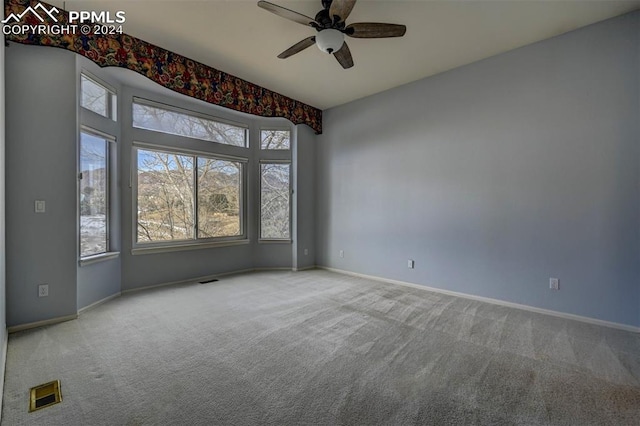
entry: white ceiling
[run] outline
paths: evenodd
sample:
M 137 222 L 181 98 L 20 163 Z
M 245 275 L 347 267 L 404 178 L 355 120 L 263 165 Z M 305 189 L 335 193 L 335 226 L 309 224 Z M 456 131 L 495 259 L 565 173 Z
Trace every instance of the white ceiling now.
M 390 39 L 347 39 L 355 64 L 351 69 L 343 70 L 336 60 L 313 46 L 285 60 L 275 57 L 281 52 L 295 43 L 315 33 L 314 29 L 284 19 L 259 8 L 254 0 L 202 0 L 198 1 L 140 0 L 133 1 L 103 0 L 49 0 L 51 4 L 71 10 L 126 11 L 126 21 L 123 27 L 126 33 L 319 108 L 325 109 L 438 73 L 640 8 L 640 1 L 590 0 L 509 0 L 497 1 L 475 0 L 359 0 L 348 19 L 346 24 L 357 22 L 387 22 L 407 25 L 405 37 Z M 321 0 L 271 0 L 272 2 L 312 17 L 321 9 Z

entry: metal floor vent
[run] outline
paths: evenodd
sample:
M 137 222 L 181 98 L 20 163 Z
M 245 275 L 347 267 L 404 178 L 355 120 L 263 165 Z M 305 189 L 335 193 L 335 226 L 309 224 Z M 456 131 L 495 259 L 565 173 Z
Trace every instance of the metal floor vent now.
M 37 386 L 30 389 L 30 394 L 29 413 L 55 404 L 62 402 L 62 398 L 60 390 L 60 383 L 59 379 L 54 381 Z
M 201 284 L 205 284 L 219 281 L 219 280 L 215 278 L 213 279 L 212 279 L 204 281 L 200 281 L 199 283 Z

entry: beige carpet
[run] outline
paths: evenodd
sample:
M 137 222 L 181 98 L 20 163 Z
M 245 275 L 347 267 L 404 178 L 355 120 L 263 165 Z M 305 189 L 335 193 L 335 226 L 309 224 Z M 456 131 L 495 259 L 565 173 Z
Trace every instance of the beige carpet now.
M 126 295 L 82 314 L 78 320 L 10 335 L 1 424 L 6 425 L 289 425 L 297 424 L 392 425 L 428 424 L 435 425 L 640 425 L 640 335 L 449 296 L 321 271 L 256 273 L 225 277 L 216 283 L 172 286 Z M 29 387 L 60 378 L 64 402 L 34 413 L 27 413 Z

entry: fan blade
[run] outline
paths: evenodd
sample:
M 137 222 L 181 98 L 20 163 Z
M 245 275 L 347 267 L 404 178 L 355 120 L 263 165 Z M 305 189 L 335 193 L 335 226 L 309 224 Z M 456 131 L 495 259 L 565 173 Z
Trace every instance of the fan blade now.
M 404 25 L 381 23 L 355 23 L 346 27 L 345 34 L 355 38 L 377 38 L 402 37 L 406 32 L 406 26 Z
M 314 19 L 302 14 L 266 1 L 258 1 L 258 6 L 264 9 L 281 17 L 288 19 L 306 26 L 314 26 L 311 24 L 316 23 Z
M 341 22 L 345 21 L 351 12 L 357 0 L 333 0 L 330 7 L 329 11 L 329 15 L 332 20 L 336 21 L 336 16 L 338 17 L 337 22 Z
M 302 40 L 289 48 L 278 55 L 278 58 L 283 59 L 287 58 L 315 44 L 315 35 Z
M 346 42 L 344 42 L 343 46 L 337 51 L 333 53 L 333 54 L 342 67 L 346 69 L 350 68 L 354 66 L 353 58 Z

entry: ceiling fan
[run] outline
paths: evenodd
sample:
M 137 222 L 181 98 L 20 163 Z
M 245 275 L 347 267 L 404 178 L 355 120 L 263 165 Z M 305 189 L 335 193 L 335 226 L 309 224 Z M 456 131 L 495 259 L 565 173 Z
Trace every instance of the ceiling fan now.
M 321 0 L 323 9 L 316 14 L 315 19 L 269 2 L 260 0 L 258 6 L 279 16 L 316 29 L 317 35 L 306 38 L 279 54 L 278 58 L 285 59 L 315 44 L 322 51 L 333 55 L 344 69 L 352 68 L 354 64 L 352 56 L 348 46 L 344 39 L 344 35 L 356 38 L 377 38 L 402 37 L 406 31 L 406 25 L 382 23 L 354 23 L 347 26 L 345 22 L 357 0 Z

